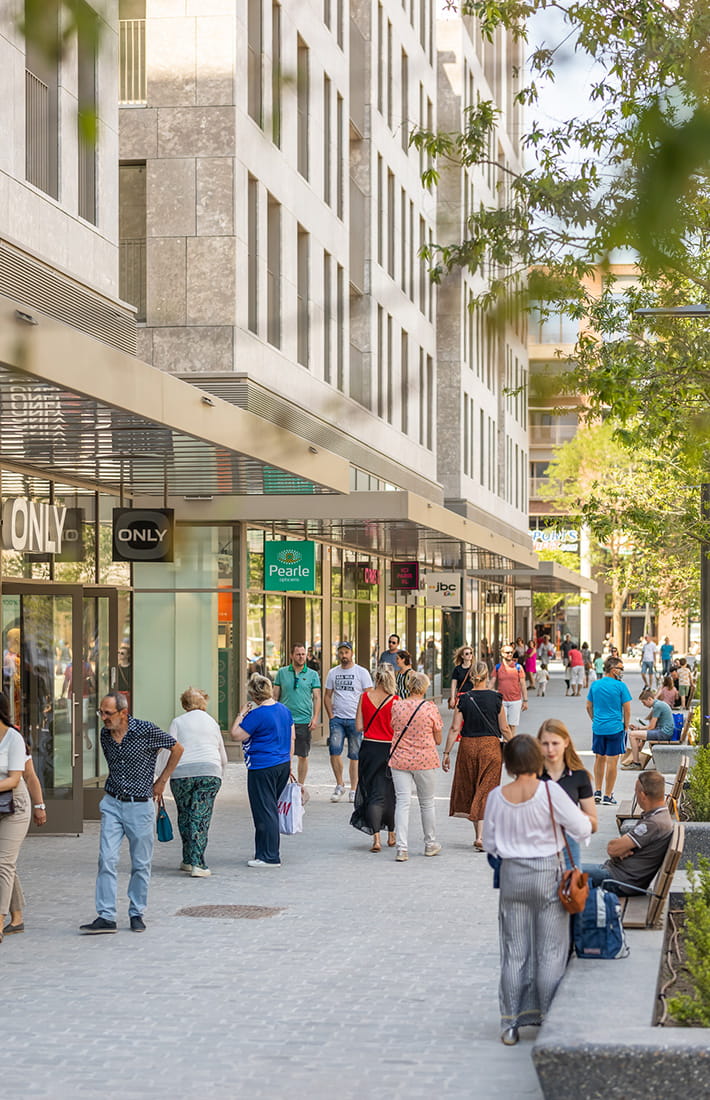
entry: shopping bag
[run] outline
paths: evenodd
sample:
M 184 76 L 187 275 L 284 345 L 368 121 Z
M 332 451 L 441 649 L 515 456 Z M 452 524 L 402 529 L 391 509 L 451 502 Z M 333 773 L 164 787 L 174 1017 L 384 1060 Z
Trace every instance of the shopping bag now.
M 292 835 L 303 831 L 303 809 L 302 790 L 299 783 L 292 779 L 286 784 L 278 800 L 279 832 L 284 835 Z
M 171 822 L 162 798 L 159 799 L 156 826 L 157 839 L 161 842 L 168 842 L 173 840 L 173 831 Z

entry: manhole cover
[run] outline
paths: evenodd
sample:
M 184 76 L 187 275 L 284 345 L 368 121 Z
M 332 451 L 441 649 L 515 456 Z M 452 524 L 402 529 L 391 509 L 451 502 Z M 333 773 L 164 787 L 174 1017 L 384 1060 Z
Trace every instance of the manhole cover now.
M 202 905 L 183 908 L 177 911 L 176 915 L 191 917 L 241 919 L 259 919 L 273 916 L 283 911 L 282 907 L 269 907 L 253 905 Z

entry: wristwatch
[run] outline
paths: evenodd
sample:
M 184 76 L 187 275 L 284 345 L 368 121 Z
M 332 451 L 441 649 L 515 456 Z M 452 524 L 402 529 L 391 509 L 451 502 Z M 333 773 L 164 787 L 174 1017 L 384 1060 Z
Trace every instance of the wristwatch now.
M 46 805 L 43 803 L 39 804 L 35 804 L 32 809 L 39 810 L 46 810 Z

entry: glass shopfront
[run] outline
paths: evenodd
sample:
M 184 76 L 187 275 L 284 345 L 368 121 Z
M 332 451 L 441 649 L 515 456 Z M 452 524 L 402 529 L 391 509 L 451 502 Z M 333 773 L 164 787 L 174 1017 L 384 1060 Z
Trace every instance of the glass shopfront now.
M 331 626 L 332 658 L 330 667 L 335 664 L 338 644 L 347 640 L 352 645 L 355 662 L 371 671 L 375 670 L 381 650 L 378 625 L 378 613 L 382 571 L 379 559 L 365 559 L 362 554 L 352 550 L 336 547 L 331 547 Z

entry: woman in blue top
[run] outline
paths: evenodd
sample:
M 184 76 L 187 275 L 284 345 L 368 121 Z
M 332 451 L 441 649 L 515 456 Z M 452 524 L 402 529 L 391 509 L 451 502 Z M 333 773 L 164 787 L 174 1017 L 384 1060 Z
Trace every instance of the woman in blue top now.
M 237 717 L 231 731 L 232 739 L 242 743 L 247 771 L 247 789 L 255 830 L 255 857 L 247 862 L 250 868 L 280 866 L 278 800 L 289 779 L 295 736 L 291 713 L 285 706 L 273 699 L 273 688 L 271 680 L 255 672 L 248 681 L 247 694 L 249 701 Z

